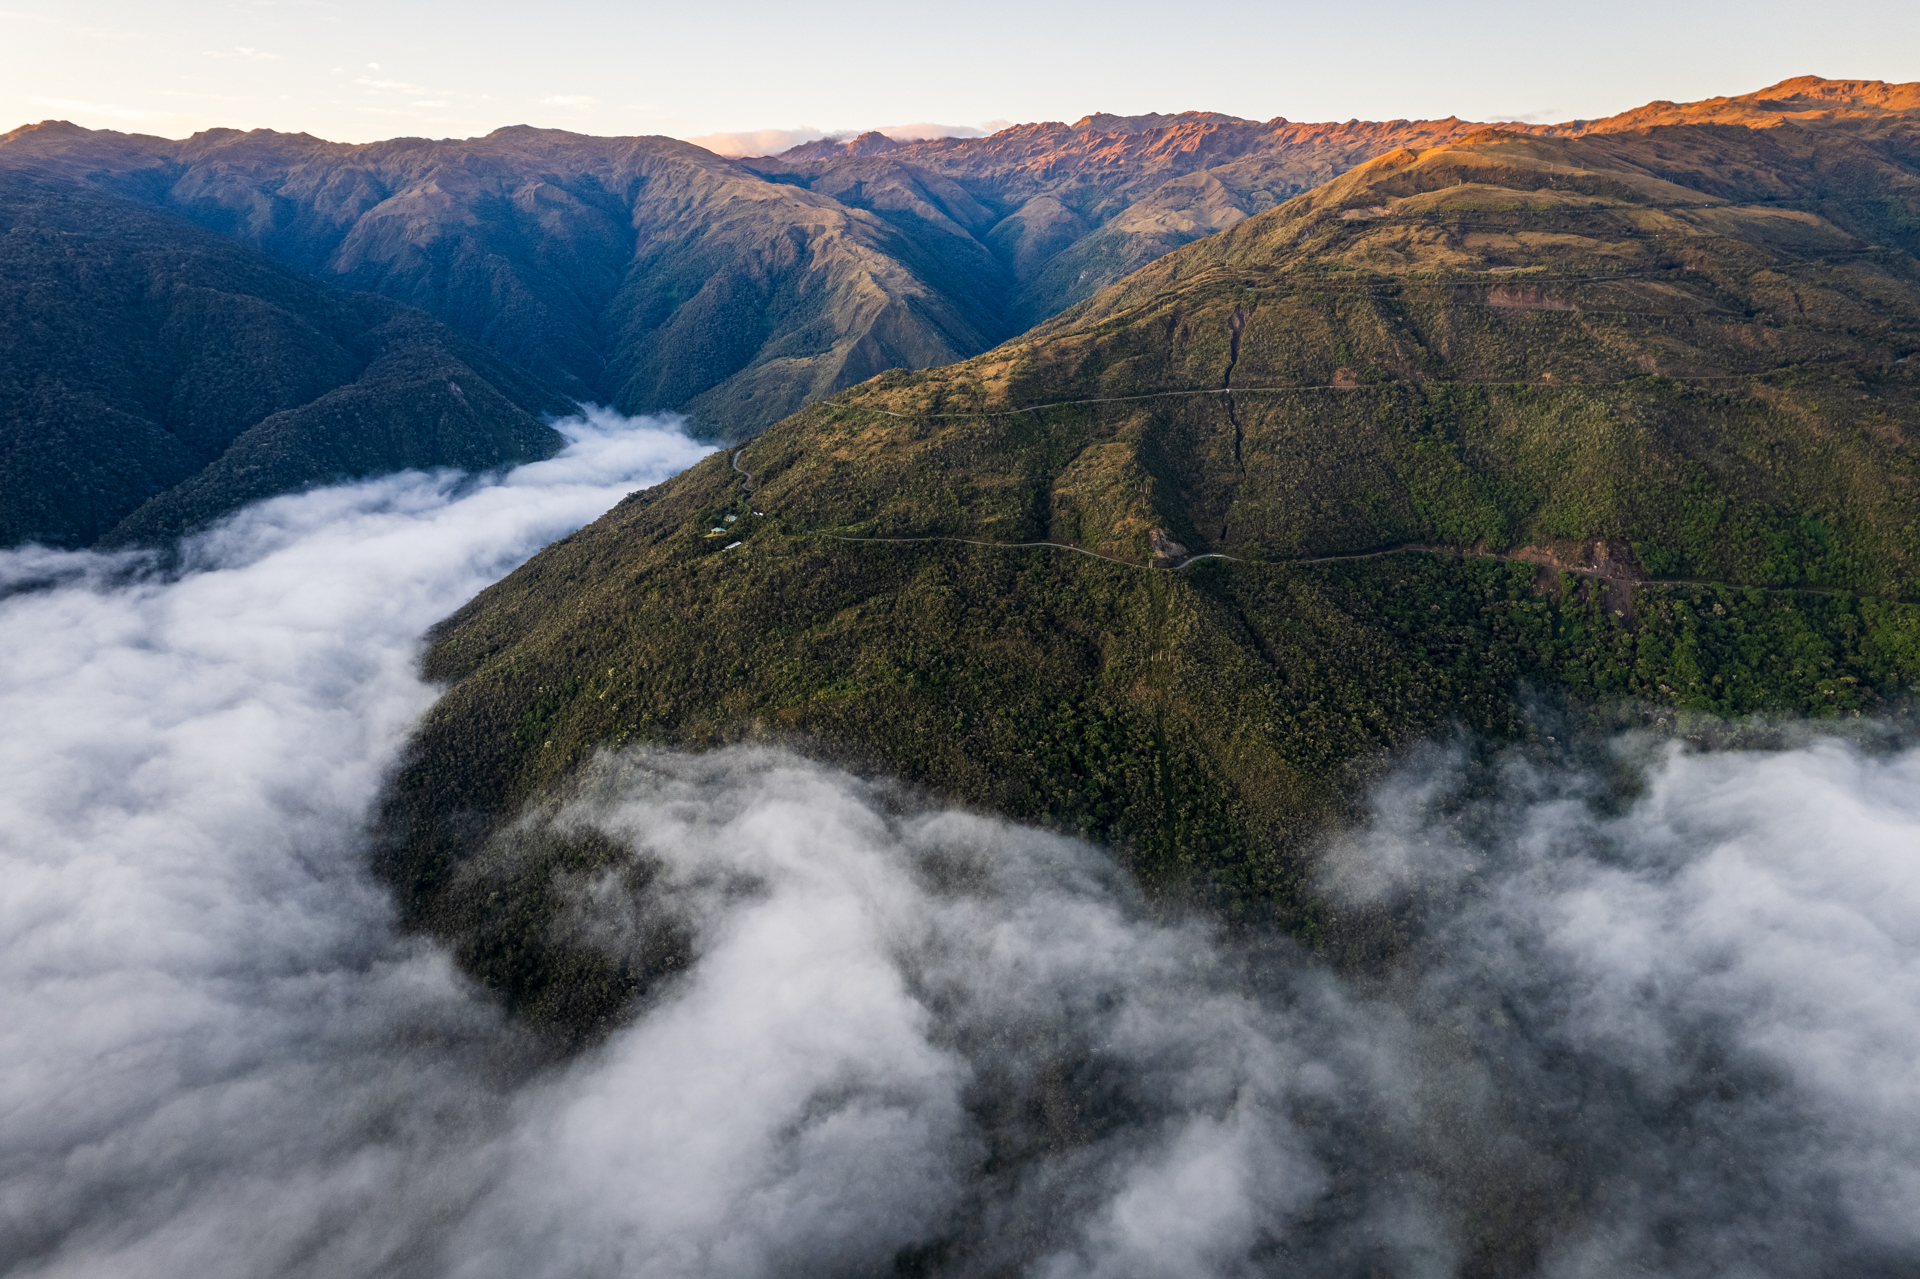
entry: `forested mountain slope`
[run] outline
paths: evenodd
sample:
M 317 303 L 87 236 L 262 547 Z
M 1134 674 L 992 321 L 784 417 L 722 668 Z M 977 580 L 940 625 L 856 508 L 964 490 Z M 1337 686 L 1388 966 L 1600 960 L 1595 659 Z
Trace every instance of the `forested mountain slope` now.
M 1338 948 L 1348 934 L 1306 888 L 1304 851 L 1383 750 L 1451 724 L 1524 735 L 1523 687 L 1657 717 L 1777 708 L 1836 715 L 1900 704 L 1920 680 L 1920 273 L 1916 171 L 1874 140 L 1814 129 L 1701 125 L 1565 138 L 1487 130 L 1444 146 L 1395 152 L 1154 264 L 1029 337 L 945 369 L 885 375 L 782 421 L 744 448 L 634 497 L 483 594 L 439 630 L 426 668 L 451 683 L 389 798 L 384 866 L 409 912 L 536 1017 L 579 1031 L 612 1014 L 648 978 L 551 928 L 550 877 L 616 856 L 598 845 L 499 845 L 491 824 L 567 787 L 598 745 L 644 740 L 699 745 L 770 733 L 890 770 L 957 800 L 1109 839 L 1140 876 Z
M 57 546 L 164 539 L 253 500 L 308 485 L 420 466 L 484 470 L 548 456 L 562 441 L 540 418 L 570 408 L 567 398 L 469 342 L 418 310 L 379 297 L 336 290 L 174 216 L 71 187 L 0 171 L 0 545 L 36 541 Z

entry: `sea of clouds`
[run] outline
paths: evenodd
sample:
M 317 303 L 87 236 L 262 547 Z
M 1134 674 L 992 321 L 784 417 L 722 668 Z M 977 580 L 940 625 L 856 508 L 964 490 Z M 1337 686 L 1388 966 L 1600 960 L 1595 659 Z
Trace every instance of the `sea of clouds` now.
M 365 871 L 367 814 L 411 724 L 434 698 L 415 667 L 425 629 L 537 549 L 704 453 L 674 423 L 594 413 L 565 425 L 567 452 L 502 476 L 404 475 L 264 502 L 191 541 L 176 569 L 135 556 L 15 550 L 0 562 L 0 1270 L 27 1275 L 986 1275 L 1912 1274 L 1920 1261 L 1920 751 L 1809 735 L 1790 750 L 1699 753 L 1633 736 L 1564 750 L 1444 743 L 1413 752 L 1375 792 L 1368 821 L 1327 850 L 1322 886 L 1340 909 L 1398 922 L 1401 959 L 1338 974 L 1286 941 L 1155 908 L 1097 847 L 977 815 L 927 808 L 883 780 L 859 779 L 773 748 L 602 755 L 567 809 L 528 820 L 608 832 L 654 869 L 640 903 L 619 877 L 565 882 L 571 926 L 616 954 L 664 911 L 686 928 L 693 959 L 602 1046 L 558 1064 L 424 941 L 398 935 L 387 896 Z

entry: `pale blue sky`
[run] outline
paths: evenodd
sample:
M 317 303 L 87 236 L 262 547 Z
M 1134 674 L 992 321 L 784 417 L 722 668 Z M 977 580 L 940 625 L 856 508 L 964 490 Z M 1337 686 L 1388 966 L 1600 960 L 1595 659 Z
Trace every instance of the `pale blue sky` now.
M 1920 4 L 1887 0 L 1680 4 L 1635 0 L 1607 5 L 1250 3 L 1053 5 L 992 0 L 962 8 L 853 2 L 821 5 L 559 2 L 380 3 L 375 0 L 249 0 L 160 4 L 107 0 L 0 0 L 0 129 L 46 117 L 177 137 L 212 125 L 283 128 L 351 142 L 397 135 L 468 136 L 518 122 L 598 133 L 661 133 L 683 137 L 731 130 L 872 127 L 926 120 L 954 125 L 1192 109 L 1301 120 L 1446 116 L 1548 120 L 1605 115 L 1658 98 L 1681 100 L 1752 90 L 1791 75 L 1920 80 Z

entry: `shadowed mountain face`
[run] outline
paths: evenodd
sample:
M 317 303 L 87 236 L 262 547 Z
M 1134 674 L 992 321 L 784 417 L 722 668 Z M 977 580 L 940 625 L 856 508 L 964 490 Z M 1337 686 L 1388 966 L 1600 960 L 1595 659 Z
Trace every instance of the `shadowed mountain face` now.
M 415 919 L 448 935 L 500 987 L 574 963 L 530 896 L 510 933 L 468 931 L 487 910 L 486 823 L 564 789 L 598 744 L 643 740 L 696 745 L 778 733 L 887 769 L 965 803 L 1106 838 L 1149 885 L 1177 886 L 1242 916 L 1268 916 L 1333 952 L 1371 945 L 1360 922 L 1326 913 L 1304 886 L 1302 853 L 1385 749 L 1453 723 L 1501 736 L 1528 732 L 1521 686 L 1590 707 L 1625 701 L 1666 722 L 1687 712 L 1849 714 L 1898 704 L 1920 687 L 1920 174 L 1878 138 L 1845 131 L 1698 125 L 1568 137 L 1488 130 L 1445 145 L 1395 152 L 1159 261 L 1018 341 L 946 369 L 884 375 L 773 426 L 733 460 L 718 454 L 542 553 L 449 619 L 427 660 L 432 677 L 450 681 L 389 801 L 386 870 Z
M 569 409 L 568 399 L 414 309 L 379 297 L 336 290 L 176 217 L 100 195 L 0 173 L 0 363 L 0 544 L 34 541 L 60 546 L 164 540 L 248 502 L 308 485 L 417 467 L 485 470 L 549 455 L 562 441 L 539 417 Z

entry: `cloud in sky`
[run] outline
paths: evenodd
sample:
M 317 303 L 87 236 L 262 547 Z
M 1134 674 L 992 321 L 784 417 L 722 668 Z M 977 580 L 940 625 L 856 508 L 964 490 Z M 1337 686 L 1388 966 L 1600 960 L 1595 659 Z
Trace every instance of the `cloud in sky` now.
M 41 108 L 71 113 L 107 117 L 115 120 L 130 121 L 145 121 L 157 118 L 159 113 L 119 105 L 114 103 L 88 101 L 54 97 L 35 97 L 30 100 Z
M 186 574 L 156 578 L 141 558 L 24 550 L 0 553 L 0 593 L 37 580 L 61 584 L 0 600 L 0 635 L 29 645 L 0 670 L 0 864 L 0 970 L 10 984 L 0 997 L 0 1267 L 135 1269 L 148 1274 L 374 1273 L 401 1240 L 339 1228 L 417 1180 L 460 1193 L 438 1162 L 485 1130 L 489 1070 L 514 1071 L 520 1049 L 438 955 L 394 936 L 384 895 L 366 880 L 356 828 L 408 721 L 432 700 L 413 669 L 421 628 L 537 548 L 708 451 L 669 423 L 595 418 L 566 426 L 576 443 L 560 456 L 477 486 L 457 475 L 404 475 L 259 505 L 188 545 Z
M 375 91 L 396 91 L 418 95 L 432 92 L 426 87 L 412 82 L 388 79 L 375 79 L 367 77 L 359 77 L 355 83 Z
M 875 130 L 897 141 L 916 141 L 950 137 L 974 137 L 983 136 L 992 130 L 985 127 L 969 125 L 949 125 L 923 121 L 904 124 L 879 126 Z
M 69 22 L 50 15 L 14 10 L 0 10 L 0 20 L 31 24 L 44 29 L 54 30 L 66 35 L 86 39 L 124 41 L 138 38 L 142 33 L 138 30 L 120 27 L 106 28 Z
M 767 129 L 707 134 L 689 137 L 684 140 L 724 156 L 735 157 L 774 155 L 798 145 L 828 136 L 821 130 L 807 125 L 789 129 Z

